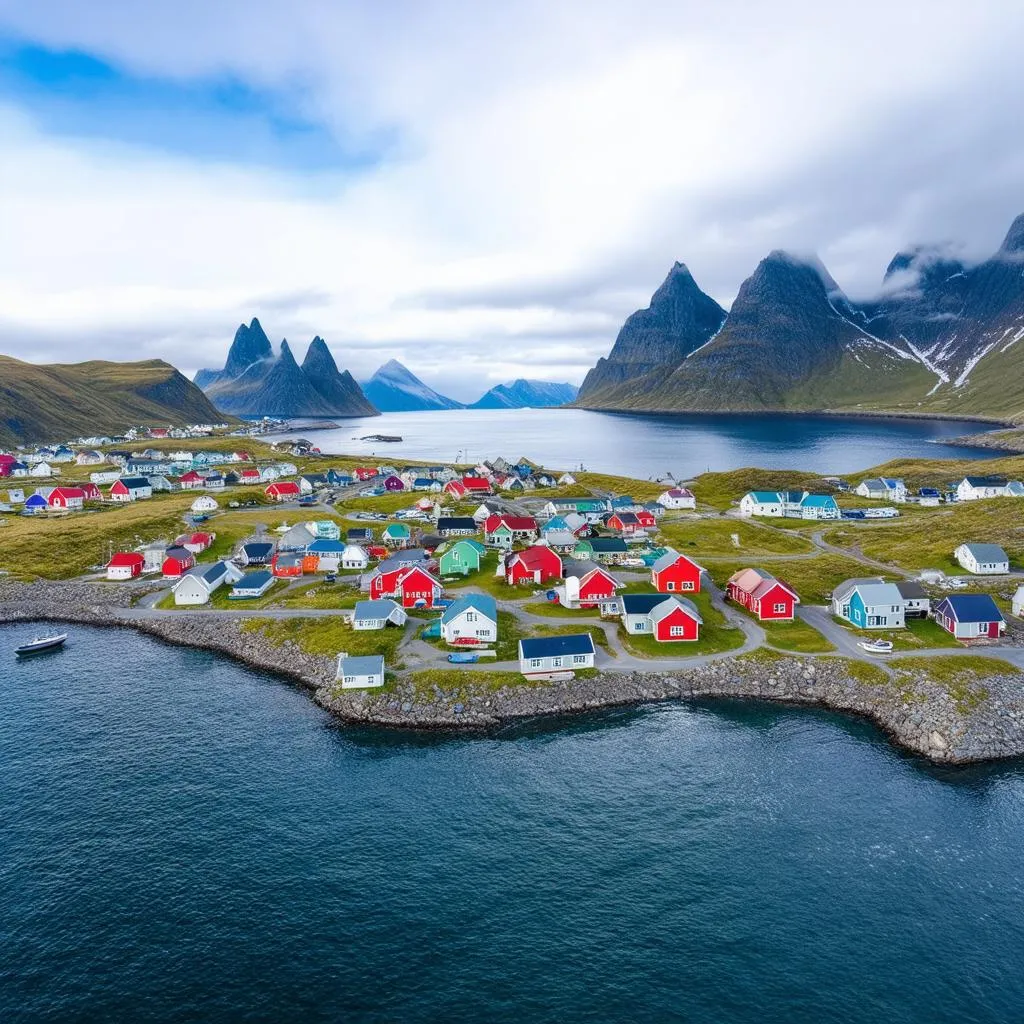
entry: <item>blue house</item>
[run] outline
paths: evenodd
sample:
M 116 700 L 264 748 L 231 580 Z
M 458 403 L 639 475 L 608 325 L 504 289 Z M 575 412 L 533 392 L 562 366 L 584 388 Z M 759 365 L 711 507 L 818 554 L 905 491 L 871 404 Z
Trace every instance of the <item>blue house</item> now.
M 811 494 L 809 493 L 804 495 L 799 504 L 801 518 L 816 520 L 832 520 L 840 518 L 840 510 L 835 498 L 830 495 Z
M 884 629 L 903 628 L 905 624 L 906 600 L 896 584 L 883 582 L 880 578 L 849 579 L 834 590 L 832 597 L 832 612 L 838 617 L 861 629 Z
M 42 495 L 37 493 L 32 495 L 26 500 L 24 505 L 25 511 L 33 513 L 44 511 L 49 507 L 47 499 Z

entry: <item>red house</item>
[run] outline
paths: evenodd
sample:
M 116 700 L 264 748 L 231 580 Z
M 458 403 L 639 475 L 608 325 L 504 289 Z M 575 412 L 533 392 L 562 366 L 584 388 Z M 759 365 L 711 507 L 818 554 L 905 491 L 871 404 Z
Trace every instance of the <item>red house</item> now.
M 643 528 L 639 519 L 638 514 L 631 512 L 621 512 L 610 515 L 606 521 L 606 525 L 611 529 L 615 530 L 626 536 L 634 534 Z M 652 521 L 653 526 L 653 516 Z
M 85 501 L 99 501 L 102 497 L 101 493 L 97 485 L 91 482 L 79 485 L 84 495 Z
M 246 468 L 241 471 L 239 475 L 239 481 L 243 484 L 258 484 L 261 480 L 260 470 L 254 468 Z
M 276 501 L 280 502 L 298 499 L 301 493 L 299 484 L 293 481 L 278 481 L 268 485 L 265 489 L 265 494 Z
M 554 550 L 544 545 L 536 545 L 511 555 L 505 562 L 505 571 L 507 582 L 511 585 L 526 583 L 540 584 L 562 578 L 562 560 Z
M 195 559 L 193 554 L 182 547 L 174 547 L 167 550 L 162 566 L 162 575 L 166 578 L 179 578 L 195 566 Z
M 386 491 L 395 492 L 405 490 L 405 483 L 396 475 L 390 475 L 384 479 L 383 485 Z
M 277 553 L 272 558 L 270 564 L 272 575 L 277 578 L 297 578 L 303 576 L 303 564 L 304 556 L 300 553 Z
M 208 549 L 212 544 L 216 535 L 205 532 L 198 532 L 184 536 L 177 539 L 176 544 L 195 554 L 201 553 Z
M 477 495 L 479 494 L 488 495 L 492 493 L 490 481 L 482 477 L 467 476 L 462 479 L 462 483 L 466 493 Z
M 57 487 L 52 490 L 47 499 L 49 507 L 59 509 L 82 509 L 85 498 L 85 494 L 82 489 L 75 487 Z
M 353 471 L 354 478 L 359 481 L 366 481 L 375 478 L 378 474 L 376 468 L 364 467 L 356 467 Z
M 727 583 L 727 596 L 756 616 L 761 620 L 792 620 L 795 615 L 795 607 L 800 599 L 793 589 L 767 572 L 753 567 L 736 572 Z
M 449 494 L 458 499 L 464 498 L 468 490 L 460 480 L 451 480 L 446 483 L 443 488 L 443 492 Z
M 639 525 L 643 529 L 654 529 L 656 526 L 656 518 L 652 512 L 645 510 L 639 510 L 634 513 Z
M 614 597 L 616 590 L 623 585 L 603 568 L 592 563 L 577 563 L 564 568 L 565 582 L 565 606 L 570 607 L 591 608 Z
M 703 568 L 686 556 L 669 549 L 652 565 L 652 584 L 656 590 L 662 593 L 690 592 L 695 593 L 700 591 Z
M 194 489 L 201 488 L 205 483 L 204 477 L 194 470 L 183 474 L 178 481 L 179 485 L 184 489 Z
M 120 580 L 131 579 L 140 575 L 144 565 L 144 557 L 141 553 L 127 552 L 120 552 L 113 555 L 106 568 L 106 579 L 111 580 Z
M 689 600 L 672 597 L 663 601 L 652 609 L 649 616 L 653 629 L 653 634 L 659 642 L 695 641 L 699 639 L 699 631 L 702 620 L 697 608 Z
M 391 598 L 399 601 L 404 608 L 433 608 L 442 595 L 443 589 L 441 583 L 422 567 L 414 566 L 395 569 L 384 573 L 376 572 L 370 581 L 370 599 Z

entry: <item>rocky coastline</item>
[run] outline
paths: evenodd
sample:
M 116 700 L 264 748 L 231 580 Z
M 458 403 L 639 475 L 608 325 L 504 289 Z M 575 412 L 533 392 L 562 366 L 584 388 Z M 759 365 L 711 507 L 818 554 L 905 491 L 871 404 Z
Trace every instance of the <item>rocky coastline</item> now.
M 277 674 L 313 690 L 315 702 L 347 724 L 400 729 L 487 732 L 532 718 L 575 715 L 611 708 L 699 698 L 744 698 L 818 707 L 871 719 L 898 747 L 936 763 L 967 764 L 1024 756 L 1024 691 L 1018 675 L 989 677 L 952 690 L 919 673 L 886 680 L 884 673 L 834 656 L 786 656 L 771 652 L 757 652 L 669 672 L 604 672 L 552 684 L 494 683 L 493 676 L 478 676 L 470 671 L 456 691 L 402 677 L 382 692 L 341 689 L 335 682 L 335 666 L 332 658 L 308 654 L 292 643 L 273 645 L 259 631 L 245 630 L 238 618 L 197 613 L 178 613 L 149 618 L 132 615 L 131 602 L 139 596 L 139 588 L 42 581 L 26 584 L 0 580 L 0 621 L 59 621 L 105 627 L 133 628 L 169 643 L 225 654 L 253 668 Z
M 1007 454 L 1024 454 L 1024 428 L 1013 429 L 993 430 L 956 437 L 946 442 L 952 445 L 963 447 L 983 448 Z

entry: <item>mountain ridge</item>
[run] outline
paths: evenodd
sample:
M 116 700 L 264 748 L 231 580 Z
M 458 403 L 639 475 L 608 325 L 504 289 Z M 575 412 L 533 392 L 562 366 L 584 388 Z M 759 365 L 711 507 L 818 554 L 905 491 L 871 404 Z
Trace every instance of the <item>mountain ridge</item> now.
M 241 324 L 236 331 L 222 371 L 201 369 L 194 378 L 217 408 L 233 415 L 336 417 L 377 415 L 378 411 L 369 401 L 348 371 L 341 372 L 325 341 L 317 335 L 310 344 L 300 367 L 286 339 L 282 341 L 277 357 L 259 319 L 254 317 L 249 325 Z
M 486 392 L 480 399 L 467 407 L 473 409 L 548 408 L 563 405 L 573 401 L 577 397 L 578 389 L 569 383 L 559 383 L 519 378 L 513 381 L 497 385 Z
M 905 415 L 965 415 L 1005 421 L 1024 421 L 1024 346 L 1015 346 L 1024 334 L 1024 215 L 1016 218 L 998 250 L 988 259 L 969 267 L 942 246 L 912 246 L 895 255 L 885 271 L 881 292 L 873 301 L 855 303 L 845 295 L 819 260 L 773 250 L 743 283 L 719 330 L 703 345 L 650 369 L 638 363 L 616 378 L 600 362 L 589 373 L 575 405 L 586 408 L 658 411 L 780 411 L 893 412 Z M 662 326 L 667 352 L 679 338 Z M 631 318 L 627 320 L 605 364 L 609 362 Z
M 362 383 L 363 392 L 374 405 L 383 412 L 426 411 L 464 408 L 463 404 L 441 394 L 422 381 L 396 359 L 390 359 L 376 370 L 370 378 Z
M 127 363 L 95 360 L 72 364 L 35 364 L 0 355 L 0 443 L 11 444 L 45 441 L 55 442 L 100 433 L 118 433 L 134 426 L 181 426 L 199 423 L 217 423 L 224 419 L 199 388 L 168 363 L 158 359 Z

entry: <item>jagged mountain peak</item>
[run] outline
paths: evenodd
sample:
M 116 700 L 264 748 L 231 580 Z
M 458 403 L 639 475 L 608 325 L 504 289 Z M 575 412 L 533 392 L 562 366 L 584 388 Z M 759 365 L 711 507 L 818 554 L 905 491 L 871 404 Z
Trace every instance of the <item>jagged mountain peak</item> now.
M 241 323 L 235 333 L 227 358 L 223 374 L 230 377 L 237 376 L 248 367 L 259 361 L 272 358 L 273 352 L 271 343 L 258 319 L 254 317 L 249 325 Z
M 338 374 L 337 364 L 327 344 L 318 334 L 311 342 L 307 349 L 301 368 L 307 373 L 320 374 Z
M 396 359 L 390 359 L 379 368 L 370 379 L 362 384 L 367 397 L 383 412 L 425 411 L 463 408 L 462 404 L 439 393 L 420 380 L 406 367 Z
M 999 254 L 1017 254 L 1024 253 L 1024 212 L 1015 218 L 1010 227 L 999 249 Z

